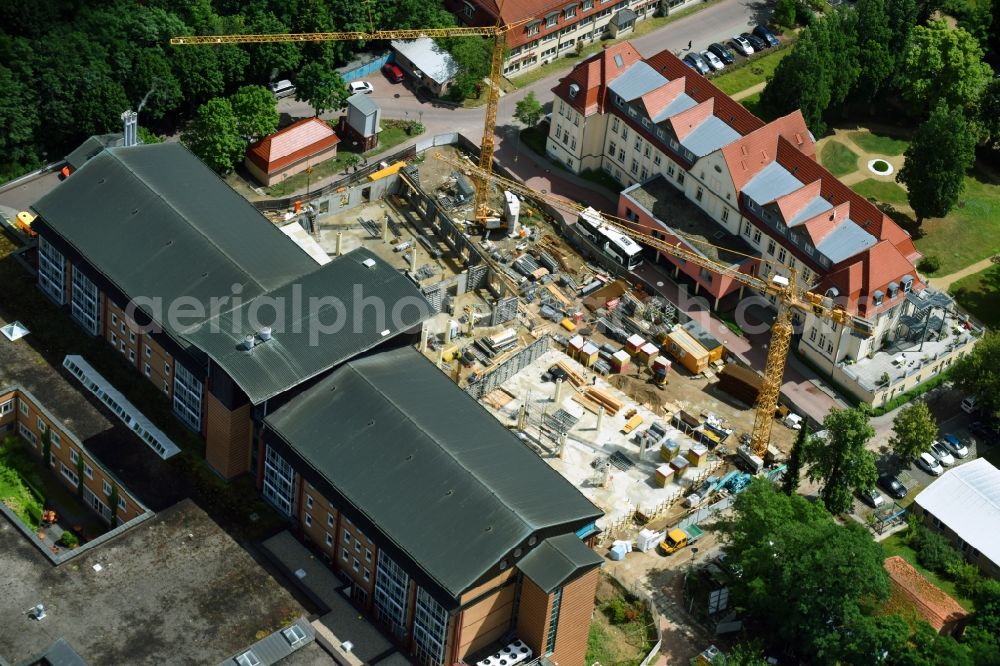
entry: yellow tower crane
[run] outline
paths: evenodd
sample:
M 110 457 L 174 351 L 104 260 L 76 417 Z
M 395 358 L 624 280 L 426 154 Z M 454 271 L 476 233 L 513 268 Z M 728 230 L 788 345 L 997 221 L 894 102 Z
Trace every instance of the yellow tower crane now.
M 797 285 L 794 270 L 788 278 L 776 274 L 769 280 L 739 271 L 737 268 L 718 263 L 701 254 L 640 231 L 628 220 L 601 213 L 602 218 L 608 226 L 651 248 L 732 279 L 762 294 L 775 297 L 777 313 L 771 334 L 762 384 L 755 407 L 756 412 L 750 447 L 754 455 L 763 456 L 769 443 L 774 416 L 779 400 L 782 380 L 793 331 L 792 323 L 793 313 L 798 311 L 812 314 L 849 328 L 861 335 L 866 336 L 872 334 L 872 325 L 862 318 L 852 315 L 823 295 L 809 291 Z M 586 206 L 563 198 L 541 193 L 517 182 L 493 174 L 492 181 L 503 188 L 529 198 L 543 200 L 560 209 L 575 213 L 585 210 Z M 475 174 L 478 168 L 470 162 L 437 154 L 437 158 Z M 694 245 L 713 246 L 675 231 L 674 235 Z
M 375 30 L 368 0 L 366 0 L 369 10 L 370 31 L 360 31 L 268 34 L 247 34 L 180 36 L 169 39 L 171 45 L 206 45 L 252 43 L 279 43 L 321 41 L 411 40 L 423 37 L 435 38 L 454 37 L 492 37 L 493 45 L 478 172 L 474 177 L 476 187 L 475 206 L 476 219 L 482 221 L 491 215 L 488 203 L 489 182 L 492 174 L 492 165 L 495 143 L 495 127 L 499 98 L 502 66 L 506 45 L 506 33 L 531 21 L 530 17 L 501 26 L 502 1 L 498 10 L 497 21 L 495 26 L 384 30 Z

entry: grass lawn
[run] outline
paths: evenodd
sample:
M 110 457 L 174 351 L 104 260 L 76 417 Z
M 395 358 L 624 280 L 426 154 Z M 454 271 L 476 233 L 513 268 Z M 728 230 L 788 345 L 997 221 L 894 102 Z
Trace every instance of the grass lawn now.
M 820 155 L 820 162 L 832 173 L 839 178 L 857 170 L 857 163 L 858 155 L 856 154 L 846 146 L 834 140 L 829 140 L 823 148 Z
M 0 501 L 17 515 L 23 523 L 32 530 L 37 530 L 40 525 L 43 507 L 43 486 L 37 464 L 31 459 L 18 438 L 6 437 L 0 445 Z
M 883 155 L 891 156 L 902 155 L 910 143 L 906 140 L 900 139 L 868 132 L 852 132 L 849 136 L 855 143 L 867 152 Z
M 853 190 L 865 197 L 872 197 L 882 202 L 891 204 L 897 207 L 908 205 L 907 192 L 895 182 L 881 181 L 869 178 L 861 181 L 851 186 Z M 827 165 L 824 158 L 824 165 L 836 174 L 842 176 Z M 824 156 L 826 151 L 824 147 Z
M 966 177 L 966 185 L 958 206 L 945 218 L 925 220 L 921 227 L 922 236 L 914 242 L 923 254 L 937 256 L 941 262 L 941 268 L 934 275 L 948 275 L 987 257 L 1000 253 L 1000 185 L 989 182 L 980 174 Z
M 326 177 L 343 172 L 348 165 L 350 159 L 359 153 L 346 151 L 339 151 L 335 157 L 320 163 L 313 165 L 311 175 L 303 172 L 294 175 L 266 189 L 266 193 L 272 197 L 282 197 L 305 187 L 310 183 L 316 183 Z M 412 121 L 384 120 L 382 124 L 383 128 L 379 135 L 379 144 L 371 150 L 360 155 L 366 157 L 383 152 L 391 148 L 419 135 L 419 133 L 407 134 L 407 126 L 411 126 Z
M 880 543 L 887 557 L 898 555 L 913 566 L 932 583 L 952 597 L 964 608 L 971 611 L 975 608 L 973 602 L 959 594 L 952 581 L 945 579 L 921 566 L 917 560 L 915 551 L 903 542 L 903 538 L 899 532 L 890 536 Z
M 961 306 L 989 328 L 996 330 L 1000 329 L 1000 265 L 993 265 L 980 272 L 963 278 L 952 284 L 949 290 Z M 1000 447 L 994 447 L 994 451 L 1000 451 Z
M 731 95 L 766 81 L 774 72 L 778 64 L 791 50 L 790 46 L 775 51 L 767 52 L 759 57 L 752 57 L 739 67 L 728 71 L 716 77 L 712 78 L 712 82 L 724 92 Z
M 520 137 L 521 144 L 527 146 L 533 151 L 542 156 L 546 155 L 545 147 L 548 134 L 542 131 L 539 127 L 529 127 L 521 130 Z
M 757 92 L 739 101 L 747 110 L 762 119 L 767 120 L 762 113 L 760 106 L 761 93 Z
M 579 55 L 571 50 L 569 54 L 554 58 L 550 63 L 541 66 L 520 75 L 513 76 L 510 80 L 515 88 L 521 88 L 557 73 L 570 69 L 580 62 L 608 46 L 624 41 L 634 39 L 706 8 L 720 0 L 712 0 L 703 2 L 691 7 L 672 13 L 668 16 L 650 18 L 636 22 L 634 30 L 620 39 L 598 40 L 584 47 Z

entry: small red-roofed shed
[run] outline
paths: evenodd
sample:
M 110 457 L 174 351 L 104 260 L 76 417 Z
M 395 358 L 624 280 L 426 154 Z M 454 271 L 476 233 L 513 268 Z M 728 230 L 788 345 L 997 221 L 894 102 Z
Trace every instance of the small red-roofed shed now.
M 245 165 L 252 175 L 265 186 L 273 185 L 288 176 L 304 171 L 310 166 L 335 157 L 340 139 L 329 125 L 319 118 L 312 117 L 300 120 L 279 131 L 251 145 L 246 152 Z

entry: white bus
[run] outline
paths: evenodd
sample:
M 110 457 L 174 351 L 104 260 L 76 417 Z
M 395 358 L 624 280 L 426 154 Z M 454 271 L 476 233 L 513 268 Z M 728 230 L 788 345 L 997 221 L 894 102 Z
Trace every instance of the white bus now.
M 577 227 L 580 232 L 589 239 L 607 255 L 629 270 L 633 270 L 642 263 L 642 247 L 635 241 L 625 234 L 607 225 L 598 211 L 589 206 L 578 215 Z

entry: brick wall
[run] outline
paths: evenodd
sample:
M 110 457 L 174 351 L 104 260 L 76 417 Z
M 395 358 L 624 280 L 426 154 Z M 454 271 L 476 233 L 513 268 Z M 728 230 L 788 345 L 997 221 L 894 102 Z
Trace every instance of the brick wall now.
M 552 599 L 533 582 L 527 578 L 523 578 L 521 585 L 521 594 L 518 607 L 517 636 L 529 646 L 535 655 L 543 654 L 544 650 Z
M 511 584 L 491 593 L 463 611 L 460 616 L 459 635 L 456 658 L 461 659 L 484 648 L 491 643 L 500 639 L 510 627 L 514 611 L 516 592 L 516 585 Z
M 252 407 L 248 404 L 231 411 L 222 404 L 211 392 L 205 391 L 205 416 L 204 420 L 206 432 L 206 461 L 224 478 L 229 480 L 249 471 L 250 465 L 250 450 L 252 431 Z
M 596 590 L 599 578 L 599 568 L 595 568 L 569 583 L 563 587 L 555 646 L 551 660 L 560 666 L 582 666 L 586 655 L 588 634 L 594 607 Z
M 37 455 L 41 465 L 42 443 L 42 434 L 46 429 L 51 432 L 50 460 L 48 465 L 54 476 L 75 493 L 77 489 L 78 464 L 75 460 L 81 460 L 83 465 L 83 486 L 94 495 L 87 506 L 106 519 L 110 519 L 109 496 L 112 485 L 117 485 L 119 498 L 117 517 L 119 523 L 127 522 L 145 512 L 128 490 L 115 480 L 103 467 L 76 439 L 67 429 L 44 413 L 34 397 L 23 391 L 17 390 L 8 392 L 0 396 L 0 412 L 11 409 L 0 417 L 0 426 L 10 428 L 11 434 L 16 434 L 28 442 L 29 449 Z

